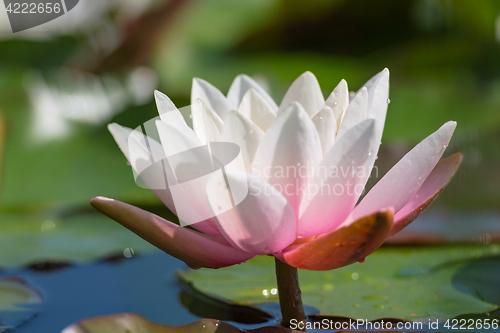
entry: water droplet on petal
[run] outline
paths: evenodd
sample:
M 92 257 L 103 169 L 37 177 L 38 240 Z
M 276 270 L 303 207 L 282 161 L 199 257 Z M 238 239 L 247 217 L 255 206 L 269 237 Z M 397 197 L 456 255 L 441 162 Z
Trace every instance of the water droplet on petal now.
M 336 92 L 334 93 L 337 98 L 339 96 L 339 92 Z
M 388 97 L 387 102 L 388 105 L 389 103 L 390 105 L 391 101 Z
M 336 101 L 335 100 L 334 105 L 338 105 L 338 102 Z
M 131 165 L 130 161 L 127 161 L 127 165 L 130 166 L 131 166 Z
M 192 119 L 193 119 L 193 115 L 191 114 L 188 116 Z

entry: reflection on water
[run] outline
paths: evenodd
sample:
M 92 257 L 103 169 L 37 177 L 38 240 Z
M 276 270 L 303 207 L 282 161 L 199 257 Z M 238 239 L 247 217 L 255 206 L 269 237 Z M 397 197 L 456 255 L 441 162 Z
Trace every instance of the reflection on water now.
M 100 125 L 107 123 L 115 114 L 122 112 L 128 105 L 141 105 L 150 101 L 157 86 L 157 77 L 148 67 L 138 67 L 122 77 L 109 75 L 99 76 L 65 68 L 52 71 L 47 75 L 47 79 L 38 71 L 30 72 L 25 78 L 25 85 L 32 104 L 33 116 L 31 134 L 33 141 L 47 141 L 64 137 L 70 134 L 72 122 L 76 122 Z

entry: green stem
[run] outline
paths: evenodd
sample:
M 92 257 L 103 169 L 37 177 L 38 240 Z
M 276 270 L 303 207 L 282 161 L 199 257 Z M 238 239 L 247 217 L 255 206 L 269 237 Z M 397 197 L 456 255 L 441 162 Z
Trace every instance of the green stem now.
M 275 258 L 276 273 L 279 299 L 282 316 L 282 320 L 281 324 L 286 327 L 290 327 L 290 321 L 293 319 L 297 320 L 297 323 L 306 319 L 304 311 L 298 277 L 297 269 L 281 261 L 277 258 Z

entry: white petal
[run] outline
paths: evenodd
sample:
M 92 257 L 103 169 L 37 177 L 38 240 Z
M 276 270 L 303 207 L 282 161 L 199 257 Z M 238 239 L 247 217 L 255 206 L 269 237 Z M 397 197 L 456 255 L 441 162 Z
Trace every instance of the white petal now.
M 140 175 L 146 186 L 152 190 L 158 197 L 172 212 L 176 212 L 173 201 L 164 172 L 170 171 L 165 169 L 162 162 L 165 157 L 162 147 L 158 142 L 146 136 L 142 133 L 113 123 L 108 125 L 108 128 L 120 148 L 129 161 L 136 173 L 136 175 Z
M 305 237 L 314 236 L 335 230 L 350 214 L 364 188 L 367 173 L 371 172 L 371 164 L 374 157 L 371 152 L 378 143 L 375 137 L 375 120 L 368 119 L 348 130 L 335 144 L 328 152 L 309 183 L 301 205 L 298 229 L 298 236 Z
M 176 128 L 181 131 L 185 134 L 193 138 L 196 136 L 194 132 L 186 123 L 182 115 L 179 111 L 175 106 L 168 96 L 158 91 L 155 91 L 155 98 L 158 110 L 160 115 L 160 119 L 164 122 Z
M 456 127 L 456 122 L 451 121 L 446 123 L 439 129 L 421 142 L 402 158 L 369 192 L 355 209 L 349 220 L 355 220 L 360 217 L 368 215 L 382 208 L 393 207 L 396 213 L 411 199 L 430 173 L 439 160 L 446 148 Z
M 244 116 L 251 120 L 265 132 L 271 124 L 276 118 L 275 113 L 272 108 L 267 102 L 257 91 L 253 89 L 249 89 L 245 94 L 239 106 L 238 111 Z
M 362 121 L 368 118 L 368 92 L 367 88 L 363 87 L 356 95 L 349 104 L 344 116 L 343 117 L 339 128 L 337 133 L 337 137 L 341 137 L 345 133 L 351 128 L 358 124 Z
M 349 94 L 347 82 L 343 78 L 340 82 L 330 95 L 325 102 L 324 106 L 330 107 L 332 110 L 336 120 L 337 120 L 337 129 L 340 124 L 345 112 L 349 105 Z
M 213 142 L 220 141 L 220 133 L 222 129 L 223 122 L 219 116 L 202 101 L 203 100 L 197 99 L 192 106 L 193 124 L 194 130 L 197 136 L 202 143 Z
M 193 105 L 197 99 L 200 99 L 206 103 L 210 108 L 216 112 L 219 117 L 223 118 L 232 108 L 230 104 L 227 100 L 225 96 L 215 87 L 206 81 L 198 78 L 194 78 L 193 81 L 191 95 L 191 105 Z
M 260 143 L 264 136 L 264 132 L 252 122 L 240 114 L 236 111 L 231 111 L 225 116 L 221 137 L 221 141 L 228 142 L 232 142 L 236 144 L 240 147 L 247 171 L 251 173 L 251 165 Z
M 186 151 L 196 147 L 203 146 L 203 144 L 195 137 L 189 136 L 184 133 L 176 128 L 172 126 L 161 121 L 157 121 L 156 124 L 164 152 L 166 157 L 174 155 L 178 153 Z
M 389 71 L 386 67 L 384 70 L 380 72 L 371 79 L 364 85 L 368 90 L 368 117 L 371 118 L 376 119 L 378 130 L 379 128 L 380 137 L 383 130 L 384 125 L 388 106 L 389 90 Z
M 299 103 L 293 102 L 289 107 L 282 111 L 268 129 L 255 155 L 253 166 L 253 174 L 280 188 L 294 210 L 297 214 L 302 196 L 301 186 L 307 183 L 310 169 L 317 166 L 322 156 L 320 139 L 312 121 Z
M 286 108 L 293 102 L 299 102 L 303 106 L 307 113 L 311 116 L 318 112 L 322 108 L 325 101 L 319 84 L 313 73 L 307 71 L 297 78 L 290 87 L 282 101 L 278 112 L 282 112 Z
M 296 220 L 293 211 L 285 198 L 269 184 L 258 178 L 249 174 L 230 171 L 226 174 L 232 189 L 235 185 L 247 186 L 249 192 L 245 199 L 232 209 L 221 212 L 221 208 L 224 203 L 220 200 L 228 194 L 227 184 L 214 177 L 209 182 L 207 189 L 207 198 L 216 218 L 214 219 L 219 229 L 228 242 L 234 246 L 244 251 L 255 254 L 268 254 L 282 250 L 293 242 L 296 237 Z
M 274 114 L 278 111 L 278 107 L 273 99 L 269 96 L 267 92 L 250 77 L 246 75 L 242 74 L 236 77 L 231 86 L 228 93 L 227 98 L 229 102 L 233 109 L 237 109 L 242 101 L 244 96 L 250 88 L 251 89 L 255 90 L 266 102 L 270 107 L 270 109 Z
M 336 119 L 333 112 L 331 108 L 326 106 L 315 115 L 312 119 L 318 133 L 321 142 L 323 155 L 324 156 L 328 150 L 332 147 L 335 141 L 335 137 L 337 129 L 337 124 Z

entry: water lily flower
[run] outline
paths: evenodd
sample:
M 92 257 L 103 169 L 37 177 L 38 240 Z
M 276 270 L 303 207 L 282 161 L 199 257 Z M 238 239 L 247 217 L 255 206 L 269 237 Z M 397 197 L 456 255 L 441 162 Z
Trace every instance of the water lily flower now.
M 295 80 L 279 105 L 254 81 L 246 75 L 237 75 L 226 97 L 216 88 L 204 80 L 194 78 L 191 90 L 193 129 L 188 126 L 179 111 L 166 95 L 156 91 L 155 96 L 161 119 L 156 122 L 160 142 L 117 124 L 109 124 L 109 130 L 135 170 L 169 209 L 175 212 L 174 198 L 168 187 L 160 188 L 154 185 L 165 181 L 162 172 L 144 173 L 139 161 L 130 158 L 132 154 L 148 156 L 152 154 L 155 160 L 162 160 L 179 152 L 215 142 L 230 142 L 239 146 L 244 163 L 244 171 L 226 171 L 227 183 L 246 185 L 249 194 L 239 203 L 227 211 L 219 211 L 228 184 L 210 180 L 206 183 L 204 203 L 215 216 L 193 224 L 191 228 L 183 227 L 136 207 L 111 199 L 99 197 L 90 200 L 94 207 L 164 251 L 194 267 L 219 268 L 241 263 L 257 255 L 272 255 L 292 267 L 311 270 L 330 270 L 362 260 L 378 248 L 388 238 L 412 222 L 432 202 L 455 173 L 461 160 L 461 154 L 456 154 L 440 161 L 456 126 L 454 121 L 447 122 L 411 150 L 358 202 L 374 165 L 380 145 L 389 99 L 389 71 L 385 69 L 369 80 L 351 99 L 346 81 L 342 80 L 325 100 L 316 77 L 308 71 Z

